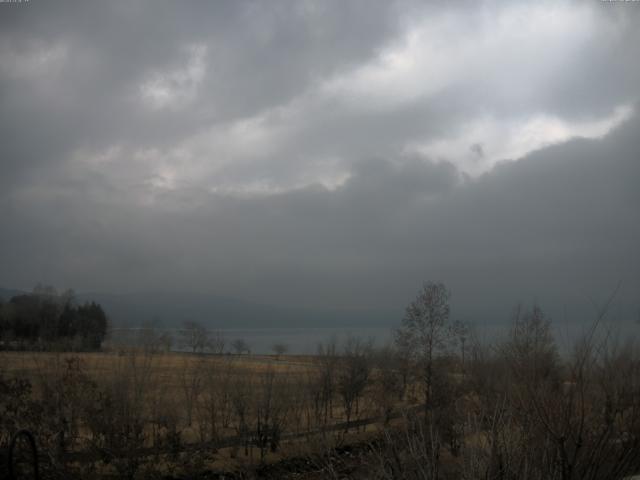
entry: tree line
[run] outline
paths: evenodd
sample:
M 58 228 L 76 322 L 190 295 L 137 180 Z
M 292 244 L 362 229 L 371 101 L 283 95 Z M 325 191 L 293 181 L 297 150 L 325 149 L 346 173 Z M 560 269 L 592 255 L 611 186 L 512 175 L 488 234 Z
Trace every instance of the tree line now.
M 0 300 L 0 349 L 30 349 L 47 350 L 51 349 L 66 350 L 99 350 L 107 332 L 108 320 L 102 307 L 94 302 L 77 303 L 71 290 L 59 292 L 53 287 L 38 286 L 30 293 L 19 294 L 12 297 L 6 302 Z

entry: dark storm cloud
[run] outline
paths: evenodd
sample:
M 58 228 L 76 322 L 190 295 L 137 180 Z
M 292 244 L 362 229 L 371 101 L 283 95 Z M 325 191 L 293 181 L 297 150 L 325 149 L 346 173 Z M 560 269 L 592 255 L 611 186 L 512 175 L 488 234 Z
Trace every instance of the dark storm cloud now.
M 317 186 L 259 199 L 211 197 L 204 208 L 172 215 L 151 208 L 128 211 L 125 205 L 108 207 L 55 196 L 13 211 L 4 238 L 12 254 L 2 262 L 24 282 L 29 278 L 64 279 L 66 283 L 110 288 L 116 282 L 121 289 L 182 287 L 233 293 L 242 292 L 256 299 L 307 304 L 323 303 L 392 306 L 402 304 L 424 278 L 444 279 L 454 290 L 460 311 L 494 313 L 520 299 L 539 299 L 556 304 L 587 301 L 588 295 L 599 299 L 621 280 L 627 313 L 637 304 L 640 257 L 640 194 L 635 181 L 640 177 L 638 138 L 640 123 L 636 118 L 603 140 L 576 140 L 534 153 L 517 163 L 506 164 L 474 181 L 460 175 L 452 165 L 413 160 L 397 166 L 384 159 L 359 164 L 348 183 L 333 192 Z
M 271 3 L 268 7 L 260 2 L 218 2 L 207 4 L 180 5 L 172 2 L 121 2 L 88 4 L 75 2 L 36 2 L 28 5 L 4 8 L 0 17 L 2 72 L 0 79 L 3 116 L 2 157 L 11 177 L 38 164 L 62 161 L 75 148 L 88 145 L 99 149 L 118 143 L 146 146 L 167 145 L 203 126 L 253 114 L 290 98 L 306 88 L 314 79 L 367 57 L 398 27 L 391 2 L 385 8 L 368 9 L 358 1 L 341 7 L 298 2 Z M 207 60 L 199 87 L 203 97 L 186 109 L 161 111 L 145 108 L 140 99 L 140 85 L 159 72 L 188 68 L 189 50 L 194 44 L 207 47 Z
M 460 314 L 497 315 L 518 300 L 540 299 L 556 306 L 600 295 L 621 280 L 625 315 L 638 306 L 640 223 L 638 116 L 632 113 L 639 97 L 640 73 L 637 56 L 639 9 L 607 3 L 528 4 L 464 2 L 454 7 L 405 2 L 355 2 L 69 3 L 0 4 L 0 189 L 0 285 L 26 288 L 39 281 L 86 290 L 127 291 L 179 289 L 218 293 L 276 303 L 311 305 L 401 307 L 424 279 L 444 280 L 452 287 Z

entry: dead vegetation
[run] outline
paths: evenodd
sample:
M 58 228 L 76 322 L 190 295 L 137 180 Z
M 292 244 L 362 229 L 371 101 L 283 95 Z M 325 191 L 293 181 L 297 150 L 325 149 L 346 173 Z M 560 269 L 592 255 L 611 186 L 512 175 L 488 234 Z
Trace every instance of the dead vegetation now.
M 8 352 L 0 353 L 0 444 L 5 451 L 12 435 L 22 428 L 35 432 L 42 460 L 42 475 L 49 478 L 316 478 L 541 480 L 618 479 L 640 472 L 640 355 L 636 344 L 615 342 L 601 326 L 606 311 L 599 313 L 592 327 L 567 355 L 559 355 L 548 320 L 538 307 L 516 309 L 507 339 L 493 344 L 480 344 L 468 330 L 449 324 L 446 292 L 438 285 L 425 288 L 410 310 L 394 346 L 376 350 L 369 342 L 353 338 L 341 345 L 332 340 L 320 346 L 315 356 L 212 355 L 165 353 L 149 349 L 84 354 Z

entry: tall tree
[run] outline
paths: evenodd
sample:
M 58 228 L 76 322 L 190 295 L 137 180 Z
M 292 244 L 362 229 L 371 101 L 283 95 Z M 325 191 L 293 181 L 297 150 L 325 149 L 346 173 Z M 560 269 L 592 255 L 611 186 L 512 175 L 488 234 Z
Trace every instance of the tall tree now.
M 429 412 L 433 396 L 434 374 L 434 361 L 437 356 L 445 351 L 455 336 L 450 320 L 450 308 L 449 303 L 450 293 L 443 283 L 426 282 L 416 297 L 408 306 L 400 327 L 396 332 L 396 344 L 401 351 L 408 352 L 413 361 L 417 363 L 421 369 L 425 399 L 425 413 Z
M 372 341 L 363 342 L 354 337 L 350 337 L 345 344 L 343 357 L 338 371 L 337 386 L 343 401 L 344 410 L 346 418 L 346 429 L 347 431 L 355 408 L 356 416 L 359 412 L 359 399 L 362 395 L 368 383 L 371 372 L 371 363 Z

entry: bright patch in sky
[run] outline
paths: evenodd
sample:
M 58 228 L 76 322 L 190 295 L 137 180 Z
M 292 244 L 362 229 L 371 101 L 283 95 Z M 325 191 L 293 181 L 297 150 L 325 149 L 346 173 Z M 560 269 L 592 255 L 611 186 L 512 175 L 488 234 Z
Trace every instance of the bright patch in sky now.
M 404 103 L 433 96 L 446 89 L 473 79 L 477 82 L 491 81 L 507 94 L 535 81 L 543 81 L 559 67 L 563 60 L 590 38 L 593 22 L 593 12 L 586 7 L 541 4 L 537 5 L 515 5 L 499 13 L 497 20 L 492 14 L 462 23 L 456 15 L 442 15 L 419 20 L 401 39 L 384 49 L 370 62 L 328 80 L 323 86 L 324 93 L 358 105 L 366 109 L 382 109 L 395 108 Z
M 564 142 L 576 137 L 591 138 L 600 138 L 632 116 L 634 110 L 629 106 L 619 106 L 608 116 L 602 119 L 571 122 L 550 115 L 540 114 L 518 121 L 488 117 L 477 119 L 465 125 L 455 137 L 439 139 L 422 144 L 418 142 L 407 146 L 406 153 L 419 153 L 433 159 L 450 161 L 463 171 L 471 175 L 482 174 L 492 169 L 496 163 L 505 160 L 518 160 L 533 151 L 554 144 Z
M 206 61 L 207 47 L 203 45 L 192 45 L 185 49 L 187 58 L 186 63 L 182 68 L 173 69 L 163 72 L 154 72 L 140 86 L 141 95 L 146 104 L 154 109 L 175 108 L 184 107 L 193 101 L 197 94 L 197 90 L 206 73 Z

